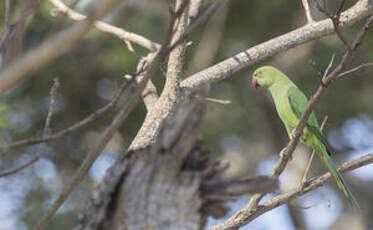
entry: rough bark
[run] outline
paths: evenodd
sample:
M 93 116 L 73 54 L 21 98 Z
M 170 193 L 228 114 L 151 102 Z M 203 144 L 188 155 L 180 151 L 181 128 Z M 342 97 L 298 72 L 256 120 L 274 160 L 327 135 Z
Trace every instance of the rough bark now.
M 198 171 L 189 170 L 183 166 L 186 158 L 196 144 L 203 106 L 203 101 L 190 94 L 178 106 L 174 116 L 165 123 L 157 142 L 149 147 L 130 152 L 116 163 L 109 171 L 103 182 L 97 189 L 94 194 L 78 229 L 198 229 L 201 224 L 201 215 L 200 210 L 202 203 L 199 191 L 201 179 Z

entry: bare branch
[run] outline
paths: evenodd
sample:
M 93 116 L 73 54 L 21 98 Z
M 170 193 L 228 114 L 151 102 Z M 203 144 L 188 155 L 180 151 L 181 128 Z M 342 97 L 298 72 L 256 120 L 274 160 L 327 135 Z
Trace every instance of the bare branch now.
M 203 184 L 201 189 L 202 195 L 205 199 L 222 200 L 220 201 L 236 199 L 239 196 L 261 192 L 268 192 L 273 191 L 277 189 L 279 184 L 278 178 L 274 177 L 262 176 L 256 176 L 256 177 L 244 179 L 239 179 L 223 181 L 218 181 L 214 180 Z
M 321 81 L 321 85 L 323 80 L 325 77 L 326 79 L 327 74 L 328 76 L 329 71 L 333 65 L 334 59 L 335 59 L 335 55 L 334 53 L 325 71 L 324 72 L 324 73 L 321 79 L 320 79 Z
M 160 44 L 152 41 L 140 35 L 130 32 L 118 27 L 109 24 L 104 22 L 96 21 L 92 24 L 96 27 L 95 28 L 103 32 L 111 34 L 126 42 L 127 46 L 130 50 L 132 46 L 127 44 L 132 42 L 141 46 L 153 52 L 160 48 Z M 59 11 L 65 14 L 70 18 L 74 20 L 79 21 L 83 20 L 87 18 L 86 16 L 77 12 L 65 5 L 62 1 L 58 0 L 51 0 L 51 1 L 57 9 Z
M 308 0 L 302 0 L 302 2 L 305 13 L 307 21 L 307 24 L 310 24 L 314 22 L 310 9 Z
M 328 18 L 319 22 L 304 26 L 288 33 L 277 37 L 248 49 L 238 54 L 199 72 L 192 75 L 181 82 L 181 87 L 191 88 L 192 89 L 197 87 L 206 83 L 216 82 L 232 76 L 235 73 L 242 69 L 250 66 L 264 59 L 286 50 L 305 43 L 334 33 L 334 28 L 333 24 Z M 340 29 L 351 25 L 365 17 L 373 12 L 373 5 L 368 3 L 367 1 L 358 1 L 355 5 L 341 14 L 340 19 Z
M 5 146 L 1 147 L 1 153 L 5 153 L 9 149 L 21 147 L 40 143 L 44 142 L 44 143 L 56 140 L 65 136 L 85 126 L 99 117 L 111 109 L 115 108 L 120 98 L 130 85 L 130 82 L 124 82 L 121 86 L 110 102 L 101 108 L 92 113 L 82 120 L 63 130 L 57 133 L 39 138 L 33 138 L 24 140 L 16 141 Z
M 215 103 L 220 104 L 225 104 L 223 105 L 229 104 L 232 102 L 228 100 L 224 100 L 208 97 L 205 98 L 206 101 Z
M 27 76 L 51 62 L 56 58 L 66 52 L 76 44 L 90 29 L 93 22 L 107 13 L 117 4 L 124 1 L 114 0 L 107 0 L 100 3 L 96 9 L 87 19 L 77 23 L 70 28 L 57 34 L 43 43 L 38 47 L 31 50 L 1 70 L 0 75 L 0 94 L 11 88 L 16 84 L 27 77 Z M 50 0 L 55 1 L 57 0 Z
M 5 11 L 4 16 L 5 28 L 5 32 L 4 32 L 0 41 L 0 50 L 1 50 L 4 43 L 10 33 L 11 29 L 10 18 L 10 0 L 5 0 Z
M 351 47 L 349 43 L 345 37 L 342 33 L 339 26 L 340 22 L 340 18 L 341 14 L 345 1 L 346 0 L 342 0 L 340 4 L 339 9 L 335 12 L 337 13 L 331 14 L 328 10 L 326 4 L 326 0 L 322 1 L 324 2 L 323 7 L 322 7 L 318 1 L 319 0 L 314 0 L 315 4 L 319 11 L 323 13 L 331 19 L 333 23 L 335 31 L 337 35 L 344 45 L 347 50 L 351 49 Z
M 50 131 L 50 125 L 52 117 L 54 112 L 55 106 L 57 90 L 58 89 L 60 84 L 58 80 L 58 78 L 54 78 L 54 83 L 51 89 L 50 94 L 50 103 L 48 112 L 44 127 L 43 136 L 44 137 L 48 135 Z M 31 165 L 40 159 L 41 156 L 45 149 L 45 144 L 40 144 L 38 150 L 33 158 L 27 162 L 13 169 L 0 173 L 0 177 L 10 176 L 11 175 L 15 174 Z
M 6 26 L 9 27 L 10 25 L 10 0 L 5 0 L 5 12 L 4 16 L 5 20 L 4 21 Z
M 373 63 L 366 63 L 362 64 L 349 70 L 342 73 L 338 75 L 337 79 L 341 78 L 342 77 L 358 71 L 364 68 L 373 66 Z
M 285 193 L 277 196 L 267 201 L 262 204 L 255 207 L 255 209 L 250 211 L 250 213 L 245 213 L 245 210 L 242 210 L 234 216 L 237 217 L 233 219 L 229 219 L 229 221 L 224 222 L 209 229 L 210 230 L 232 230 L 237 229 L 241 226 L 245 225 L 266 212 L 275 208 L 279 206 L 287 203 L 293 199 L 301 196 L 321 186 L 326 183 L 331 176 L 329 172 L 307 182 L 305 187 L 300 186 Z M 339 171 L 344 172 L 356 169 L 373 163 L 373 152 L 364 156 L 354 160 L 347 162 L 343 163 L 338 169 Z M 240 216 L 245 215 L 245 219 L 241 218 Z
M 191 23 L 180 38 L 172 43 L 169 49 L 170 51 L 180 44 L 185 41 L 185 40 L 195 29 L 197 27 L 203 23 L 221 6 L 224 1 L 228 1 L 226 0 L 218 0 L 211 4 L 211 5 L 208 9 L 199 16 L 198 16 L 196 20 Z

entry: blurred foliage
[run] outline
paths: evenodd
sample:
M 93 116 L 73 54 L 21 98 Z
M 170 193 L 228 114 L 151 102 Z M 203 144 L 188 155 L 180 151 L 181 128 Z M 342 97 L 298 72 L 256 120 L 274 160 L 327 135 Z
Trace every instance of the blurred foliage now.
M 205 114 L 201 138 L 206 148 L 211 150 L 211 157 L 231 161 L 231 170 L 227 176 L 256 174 L 258 163 L 276 154 L 287 144 L 287 136 L 277 116 L 268 93 L 263 90 L 255 90 L 249 87 L 250 74 L 260 65 L 274 65 L 282 70 L 309 96 L 318 88 L 318 79 L 310 61 L 315 62 L 318 70 L 324 71 L 334 53 L 338 64 L 343 51 L 341 43 L 336 36 L 329 36 L 306 44 L 275 56 L 236 74 L 230 78 L 211 86 L 211 97 L 232 101 L 229 105 L 209 103 Z M 3 112 L 9 126 L 0 130 L 1 138 L 8 142 L 41 135 L 49 104 L 49 91 L 55 77 L 60 78 L 61 86 L 58 91 L 57 110 L 53 116 L 51 128 L 55 132 L 73 124 L 107 103 L 116 88 L 123 82 L 122 76 L 135 72 L 139 57 L 148 51 L 135 45 L 136 55 L 132 54 L 121 40 L 93 29 L 75 48 L 12 89 L 2 97 L 2 102 L 8 108 Z M 12 177 L 0 179 L 0 200 L 8 198 L 14 206 L 11 210 L 3 203 L 0 208 L 0 226 L 4 223 L 12 227 L 0 229 L 28 229 L 42 213 L 66 184 L 104 128 L 112 119 L 114 112 L 110 112 L 89 126 L 55 142 L 49 144 L 43 159 L 24 171 Z M 250 1 L 236 0 L 230 2 L 224 33 L 214 63 L 222 60 L 248 48 L 303 25 L 305 20 L 301 1 L 280 0 L 276 1 Z M 331 130 L 336 134 L 332 144 L 339 146 L 345 141 L 342 137 L 343 125 L 346 121 L 363 115 L 371 122 L 373 111 L 373 68 L 368 68 L 341 79 L 333 85 L 316 109 L 319 120 L 325 115 L 329 116 L 326 133 Z M 118 7 L 110 17 L 104 19 L 110 23 L 147 37 L 161 43 L 168 24 L 168 5 L 170 1 L 155 1 L 137 0 Z M 51 16 L 52 7 L 48 1 L 43 1 L 40 9 L 29 21 L 25 38 L 25 51 L 37 46 L 47 39 L 74 23 L 63 15 Z M 89 196 L 89 192 L 100 179 L 91 175 L 71 196 L 69 200 L 52 222 L 50 229 L 70 229 Z M 145 105 L 139 104 L 120 130 L 117 137 L 109 145 L 103 154 L 112 159 L 132 140 L 145 116 Z M 0 160 L 0 170 L 9 169 L 29 160 L 36 151 L 37 147 L 12 150 Z M 357 52 L 352 65 L 373 61 L 373 31 L 371 30 Z M 188 52 L 187 67 L 191 60 L 199 58 L 194 55 L 203 32 L 206 28 L 202 26 L 192 36 L 193 43 Z M 361 26 L 362 22 L 343 31 L 351 42 Z M 347 158 L 351 145 L 338 149 L 335 159 Z M 153 78 L 160 93 L 164 80 L 160 70 Z M 3 187 L 10 184 L 19 191 L 13 194 L 5 194 Z M 81 0 L 77 7 L 82 12 L 88 1 Z M 3 18 L 4 1 L 0 1 L 0 17 Z M 313 8 L 316 18 L 325 18 Z M 4 21 L 0 20 L 1 33 L 5 28 Z M 21 1 L 12 1 L 13 8 Z M 347 1 L 347 5 L 352 5 L 355 1 Z M 326 170 L 316 163 L 319 170 Z M 99 170 L 103 171 L 107 168 L 102 166 Z M 364 199 L 373 199 L 366 195 Z

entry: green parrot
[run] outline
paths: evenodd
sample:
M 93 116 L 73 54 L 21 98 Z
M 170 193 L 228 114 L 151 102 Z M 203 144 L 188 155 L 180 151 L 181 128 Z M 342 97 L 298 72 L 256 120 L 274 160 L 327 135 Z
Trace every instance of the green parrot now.
M 293 139 L 293 132 L 297 126 L 302 115 L 308 103 L 306 96 L 303 93 L 286 75 L 276 68 L 269 66 L 259 67 L 253 74 L 252 83 L 254 88 L 262 87 L 267 88 L 270 92 L 273 98 L 277 112 L 286 129 L 290 139 Z M 334 178 L 338 186 L 353 205 L 353 206 L 358 208 L 359 206 L 356 199 L 353 195 L 347 184 L 333 162 L 330 156 L 331 153 L 329 145 L 320 130 L 320 126 L 314 113 L 312 112 L 303 130 L 303 134 L 301 138 L 302 142 L 314 149 L 317 154 L 327 167 Z

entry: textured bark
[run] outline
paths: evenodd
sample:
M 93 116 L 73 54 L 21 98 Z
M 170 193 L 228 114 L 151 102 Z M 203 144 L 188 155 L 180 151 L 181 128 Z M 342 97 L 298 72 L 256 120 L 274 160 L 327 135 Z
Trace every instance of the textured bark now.
M 155 142 L 157 136 L 161 128 L 161 125 L 166 118 L 171 115 L 180 96 L 180 89 L 179 85 L 181 80 L 184 62 L 186 46 L 186 42 L 185 41 L 179 45 L 170 53 L 167 65 L 166 82 L 163 90 L 159 98 L 151 109 L 149 110 L 143 123 L 135 138 L 131 144 L 130 149 L 134 150 L 145 147 Z M 188 5 L 180 17 L 175 22 L 174 32 L 171 43 L 175 42 L 183 36 L 188 24 Z M 182 5 L 183 1 L 180 0 L 176 2 L 176 10 L 183 6 Z
M 196 95 L 189 95 L 178 105 L 174 116 L 164 124 L 156 143 L 146 148 L 130 152 L 119 160 L 108 172 L 104 180 L 94 193 L 80 224 L 77 229 L 163 229 L 199 229 L 202 219 L 200 211 L 202 202 L 200 191 L 201 177 L 199 170 L 190 170 L 184 167 L 186 158 L 196 144 L 196 139 L 198 135 L 198 129 L 203 109 L 203 99 L 194 99 Z

